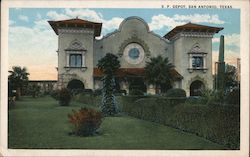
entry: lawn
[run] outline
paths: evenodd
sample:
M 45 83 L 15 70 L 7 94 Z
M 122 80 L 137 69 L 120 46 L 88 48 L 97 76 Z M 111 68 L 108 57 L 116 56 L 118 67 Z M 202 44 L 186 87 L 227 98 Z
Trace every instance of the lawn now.
M 85 104 L 81 104 L 73 101 L 69 107 L 61 107 L 55 100 L 50 97 L 35 98 L 27 97 L 23 97 L 21 101 L 17 101 L 15 107 L 9 111 L 9 123 L 8 146 L 10 148 L 47 148 L 54 149 L 58 148 L 71 149 L 167 149 L 171 150 L 176 149 L 221 149 L 227 149 L 222 146 L 197 136 L 192 134 L 187 133 L 162 125 L 134 118 L 124 115 L 104 118 L 98 135 L 89 137 L 79 137 L 68 134 L 71 130 L 70 125 L 68 122 L 67 114 L 71 113 L 72 109 L 78 109 L 82 106 L 86 106 Z

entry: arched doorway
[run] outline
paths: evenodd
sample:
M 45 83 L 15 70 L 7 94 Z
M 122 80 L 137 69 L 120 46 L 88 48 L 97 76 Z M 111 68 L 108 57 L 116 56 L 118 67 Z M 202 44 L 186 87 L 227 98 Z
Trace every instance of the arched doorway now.
M 190 96 L 201 96 L 202 92 L 201 94 L 202 91 L 205 87 L 204 83 L 202 81 L 196 80 L 197 81 L 193 81 L 190 86 Z
M 143 78 L 139 77 L 133 77 L 135 78 L 131 78 L 129 82 L 130 82 L 129 85 L 129 91 L 134 90 L 134 89 L 139 90 L 145 93 L 146 91 L 147 93 L 147 88 L 144 82 Z
M 75 79 L 71 80 L 68 84 L 67 87 L 69 90 L 78 89 L 84 89 L 85 88 L 83 82 L 79 80 Z

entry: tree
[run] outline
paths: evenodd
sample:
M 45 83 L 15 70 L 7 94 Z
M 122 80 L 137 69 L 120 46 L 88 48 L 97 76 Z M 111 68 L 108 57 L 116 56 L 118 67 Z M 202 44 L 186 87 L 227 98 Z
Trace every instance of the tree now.
M 102 79 L 103 83 L 103 87 L 102 91 L 103 95 L 102 100 L 102 104 L 101 109 L 104 116 L 111 116 L 115 115 L 118 111 L 118 108 L 115 99 L 115 94 L 114 96 L 115 88 L 115 80 L 114 76 L 116 71 L 120 68 L 120 63 L 117 56 L 114 55 L 110 53 L 107 53 L 106 56 L 99 60 L 97 65 L 99 69 L 100 69 L 103 71 L 104 75 Z
M 162 57 L 162 56 L 159 56 L 151 58 L 149 62 L 146 62 L 145 73 L 146 80 L 150 83 L 154 84 L 155 86 L 156 93 L 160 93 L 159 88 L 161 89 L 161 92 L 165 92 L 172 87 L 173 78 L 172 77 L 170 73 L 170 69 L 174 67 L 173 66 L 169 61 L 167 57 L 165 58 Z
M 225 77 L 224 75 L 225 83 L 225 88 L 226 92 L 229 92 L 238 87 L 237 76 L 236 67 L 232 65 L 226 64 L 225 69 Z
M 12 66 L 12 71 L 9 71 L 10 75 L 8 77 L 10 84 L 11 88 L 16 90 L 16 99 L 18 100 L 20 98 L 21 94 L 21 89 L 26 86 L 27 86 L 28 82 L 28 77 L 29 73 L 28 73 L 26 68 L 25 67 L 23 68 L 19 66 L 14 66 L 13 68 Z

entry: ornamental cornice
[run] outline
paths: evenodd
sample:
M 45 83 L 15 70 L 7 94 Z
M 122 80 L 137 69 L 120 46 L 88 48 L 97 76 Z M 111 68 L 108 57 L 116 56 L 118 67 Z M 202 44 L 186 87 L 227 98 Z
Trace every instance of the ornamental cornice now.
M 84 28 L 86 29 L 73 29 L 69 28 L 67 29 L 58 29 L 58 33 L 61 34 L 65 34 L 69 33 L 73 34 L 71 33 L 76 34 L 80 34 L 78 33 L 87 34 L 93 34 L 94 36 L 94 30 L 88 29 Z
M 212 38 L 214 33 L 208 32 L 182 32 L 178 33 L 169 40 L 175 40 L 181 37 L 192 37 L 207 38 Z

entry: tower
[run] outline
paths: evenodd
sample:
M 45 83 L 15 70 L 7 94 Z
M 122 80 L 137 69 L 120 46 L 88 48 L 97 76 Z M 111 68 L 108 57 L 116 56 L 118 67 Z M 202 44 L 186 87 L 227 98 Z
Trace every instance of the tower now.
M 212 41 L 213 35 L 224 28 L 218 27 L 214 27 L 202 25 L 191 23 L 187 23 L 187 24 L 176 27 L 164 36 L 166 38 L 172 43 L 173 48 L 174 64 L 177 71 L 184 77 L 179 83 L 177 88 L 181 88 L 185 90 L 188 96 L 196 96 L 201 95 L 201 91 L 204 89 L 213 89 L 212 62 Z
M 100 36 L 101 31 L 102 23 L 97 23 L 84 20 L 76 18 L 77 19 L 73 19 L 58 21 L 48 21 L 52 28 L 58 36 L 58 88 L 64 88 L 66 87 L 71 89 L 76 88 L 82 89 L 83 88 L 93 88 L 93 76 L 92 78 L 94 64 L 93 66 L 94 43 L 95 37 Z

